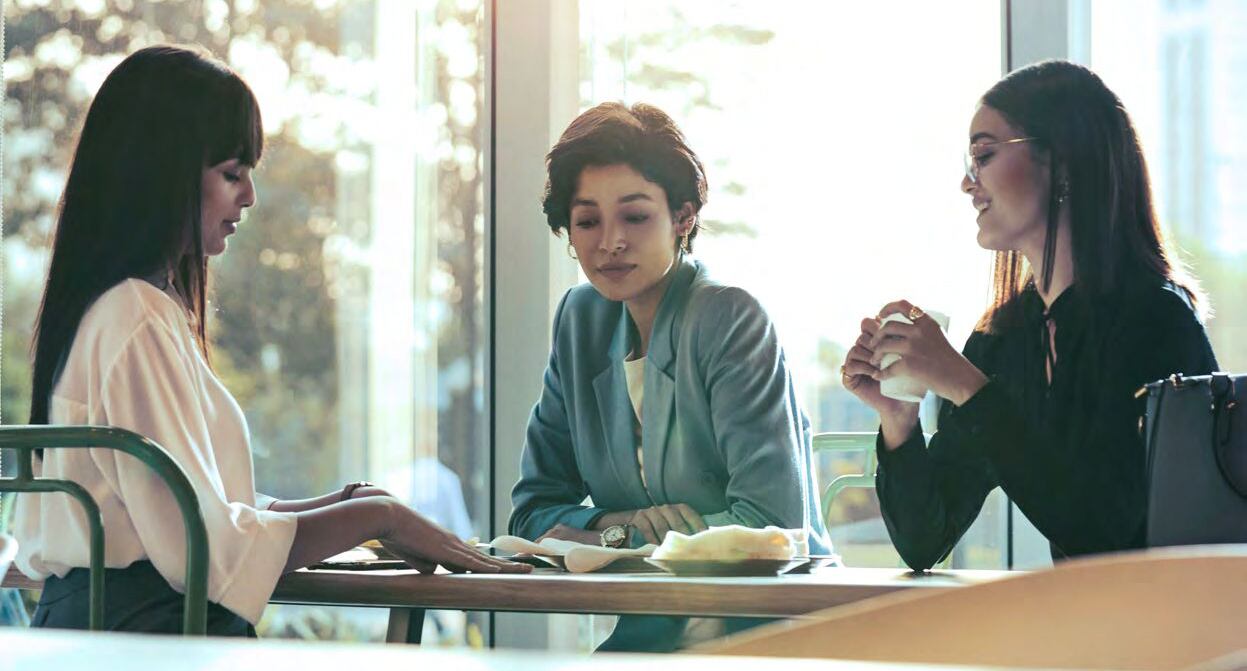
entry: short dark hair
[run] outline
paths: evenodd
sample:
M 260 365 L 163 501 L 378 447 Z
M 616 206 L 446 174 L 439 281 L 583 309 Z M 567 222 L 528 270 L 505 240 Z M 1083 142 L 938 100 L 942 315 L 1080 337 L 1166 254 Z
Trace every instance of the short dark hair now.
M 980 330 L 993 330 L 1014 322 L 1013 310 L 1002 310 L 1032 282 L 1046 290 L 1050 282 L 1049 270 L 1054 262 L 1059 196 L 1064 196 L 1069 206 L 1074 278 L 1088 298 L 1108 296 L 1128 287 L 1168 280 L 1182 287 L 1197 307 L 1202 299 L 1197 283 L 1168 251 L 1154 208 L 1149 174 L 1137 132 L 1120 99 L 1087 67 L 1063 60 L 1048 60 L 1013 71 L 985 93 L 980 102 L 998 112 L 1023 135 L 1035 138 L 1032 149 L 1049 151 L 1050 192 L 1042 277 L 1031 277 L 1035 269 L 1026 269 L 1019 251 L 997 251 L 992 305 L 979 324 Z M 1064 193 L 1056 186 L 1064 179 Z
M 542 204 L 550 228 L 557 235 L 570 227 L 570 203 L 583 170 L 590 166 L 628 165 L 648 180 L 664 189 L 669 209 L 674 212 L 687 203 L 693 208 L 694 223 L 688 234 L 689 249 L 701 226 L 698 213 L 707 200 L 707 183 L 703 165 L 671 117 L 653 105 L 638 103 L 629 108 L 621 103 L 610 102 L 600 104 L 584 112 L 571 123 L 547 156 L 547 179 Z

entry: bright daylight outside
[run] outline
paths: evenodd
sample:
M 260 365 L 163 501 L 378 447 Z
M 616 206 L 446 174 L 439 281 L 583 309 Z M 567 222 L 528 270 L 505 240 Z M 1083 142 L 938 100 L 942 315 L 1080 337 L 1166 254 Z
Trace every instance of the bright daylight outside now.
M 1000 2 L 992 1 L 906 4 L 910 21 L 892 21 L 892 5 L 701 0 L 694 2 L 581 0 L 581 107 L 609 100 L 655 103 L 673 115 L 706 165 L 711 194 L 703 215 L 707 227 L 695 251 L 715 275 L 758 296 L 775 320 L 816 431 L 876 431 L 877 417 L 841 386 L 838 368 L 863 319 L 898 297 L 949 315 L 952 342 L 963 343 L 986 305 L 991 256 L 975 244 L 974 210 L 959 188 L 969 125 L 978 97 L 1000 77 Z M 851 566 L 896 566 L 899 561 L 888 539 L 872 489 L 845 489 L 831 504 L 829 530 L 837 549 Z M 997 492 L 949 561 L 957 567 L 1004 567 L 1003 499 Z M 820 454 L 822 485 L 840 473 L 861 473 L 865 453 Z
M 263 112 L 267 147 L 255 178 L 259 197 L 215 267 L 209 322 L 216 371 L 248 414 L 259 490 L 277 497 L 309 497 L 362 478 L 376 482 L 463 537 L 487 535 L 490 482 L 483 401 L 483 180 L 480 169 L 483 124 L 481 1 L 223 0 L 164 2 L 149 0 L 17 0 L 6 2 L 4 194 L 4 285 L 3 417 L 8 423 L 25 421 L 29 406 L 28 343 L 41 289 L 57 202 L 85 107 L 108 72 L 128 53 L 153 43 L 172 42 L 202 44 L 236 68 L 255 90 Z M 385 610 L 316 609 L 274 606 L 259 627 L 262 636 L 377 638 L 385 635 Z M 431 616 L 429 640 L 480 642 L 480 617 L 455 612 Z
M 236 68 L 255 90 L 264 114 L 265 153 L 255 177 L 260 198 L 215 266 L 209 320 L 216 370 L 248 414 L 259 490 L 280 497 L 307 497 L 361 478 L 376 482 L 464 538 L 489 536 L 492 483 L 487 384 L 486 153 L 491 112 L 485 104 L 488 27 L 484 0 L 10 0 L 4 2 L 3 422 L 22 423 L 30 411 L 29 345 L 61 189 L 87 104 L 109 71 L 130 51 L 161 42 L 201 44 Z M 652 102 L 672 115 L 706 165 L 711 190 L 696 254 L 718 278 L 752 291 L 774 318 L 816 432 L 874 432 L 878 418 L 842 387 L 838 368 L 863 319 L 899 297 L 950 316 L 950 341 L 962 344 L 987 304 L 991 256 L 976 245 L 974 210 L 960 188 L 968 128 L 978 97 L 1001 76 L 1001 0 L 887 3 L 786 0 L 579 0 L 579 51 L 550 55 L 577 64 L 581 110 L 605 101 Z M 1247 369 L 1247 313 L 1234 290 L 1247 282 L 1247 202 L 1235 186 L 1247 180 L 1247 124 L 1239 111 L 1246 102 L 1247 10 L 1232 2 L 1093 0 L 1083 23 L 1070 22 L 1086 48 L 1070 55 L 1095 67 L 1131 110 L 1145 141 L 1162 218 L 1202 280 L 1217 314 L 1208 329 L 1225 370 Z M 830 502 L 828 525 L 836 550 L 850 566 L 899 566 L 871 487 L 851 487 Z M 377 640 L 385 634 L 385 610 L 273 606 L 259 626 L 261 636 Z M 944 566 L 955 568 L 1004 568 L 1009 564 L 1005 497 L 997 490 Z M 482 646 L 487 615 L 440 611 L 426 620 L 425 643 Z M 865 452 L 818 453 L 819 485 L 864 469 Z M 1047 563 L 1047 547 L 1031 538 L 1016 565 Z M 581 623 L 580 648 L 604 628 Z M 13 610 L 16 591 L 5 593 L 0 616 Z M 923 410 L 930 432 L 935 408 L 929 396 Z

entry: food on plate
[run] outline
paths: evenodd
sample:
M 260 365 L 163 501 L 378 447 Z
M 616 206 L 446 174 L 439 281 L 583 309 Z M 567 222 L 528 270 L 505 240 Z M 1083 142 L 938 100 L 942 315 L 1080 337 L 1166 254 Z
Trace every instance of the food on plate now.
M 711 528 L 689 536 L 675 531 L 669 531 L 661 544 L 652 555 L 654 559 L 669 560 L 714 560 L 725 561 L 751 559 L 787 560 L 808 554 L 808 544 L 804 529 L 787 530 L 773 527 L 758 529 L 733 525 Z

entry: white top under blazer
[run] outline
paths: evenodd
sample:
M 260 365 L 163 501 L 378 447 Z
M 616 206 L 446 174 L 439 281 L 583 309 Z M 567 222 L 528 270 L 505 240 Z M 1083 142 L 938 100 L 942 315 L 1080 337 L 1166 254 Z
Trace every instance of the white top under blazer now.
M 207 529 L 209 549 L 208 597 L 254 624 L 259 620 L 286 562 L 297 527 L 296 514 L 272 512 L 258 508 L 248 427 L 239 405 L 204 361 L 179 301 L 147 282 L 130 278 L 106 292 L 85 312 L 50 401 L 49 424 L 108 425 L 131 430 L 160 444 L 185 471 L 198 496 Z M 100 506 L 104 526 L 106 567 L 119 569 L 146 558 L 179 593 L 185 590 L 185 531 L 179 509 L 165 482 L 138 459 L 111 449 L 47 449 L 34 465 L 36 476 L 71 479 L 84 487 Z M 73 568 L 89 566 L 89 528 L 79 503 L 65 494 L 25 494 L 17 497 L 15 528 L 20 550 L 15 564 L 32 580 L 64 575 Z

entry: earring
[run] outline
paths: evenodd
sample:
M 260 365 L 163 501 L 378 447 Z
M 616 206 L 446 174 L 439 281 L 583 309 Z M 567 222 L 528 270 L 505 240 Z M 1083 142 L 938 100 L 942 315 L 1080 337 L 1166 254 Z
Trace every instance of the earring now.
M 566 252 L 569 258 L 573 259 L 578 261 L 578 257 L 574 254 L 573 247 L 569 240 L 567 247 L 567 251 Z
M 1063 204 L 1069 199 L 1069 185 L 1067 181 L 1062 181 L 1058 183 L 1056 198 L 1057 204 Z
M 680 247 L 682 253 L 686 254 L 690 253 L 689 242 L 689 236 L 687 232 L 682 237 Z

